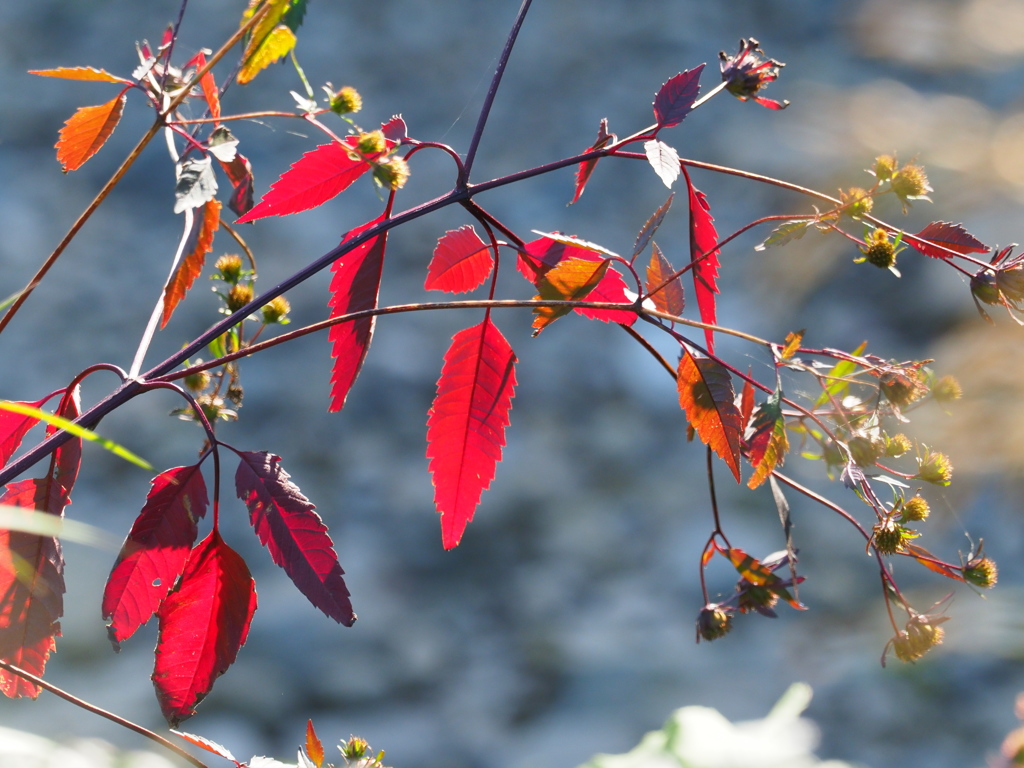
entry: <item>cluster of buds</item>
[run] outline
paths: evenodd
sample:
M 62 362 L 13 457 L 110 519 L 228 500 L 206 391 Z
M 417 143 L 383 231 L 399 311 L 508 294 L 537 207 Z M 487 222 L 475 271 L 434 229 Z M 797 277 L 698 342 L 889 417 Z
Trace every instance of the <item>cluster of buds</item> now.
M 769 109 L 778 110 L 784 109 L 789 103 L 764 98 L 756 94 L 779 77 L 779 70 L 786 65 L 773 59 L 763 59 L 758 40 L 751 39 L 741 39 L 738 53 L 734 56 L 727 55 L 724 51 L 720 52 L 720 67 L 722 79 L 727 90 L 742 101 L 751 100 Z
M 353 156 L 372 164 L 374 180 L 387 190 L 394 191 L 403 187 L 408 180 L 410 171 L 406 161 L 389 150 L 385 136 L 381 130 L 375 130 L 358 134 L 355 148 L 352 152 Z
M 971 278 L 970 285 L 973 298 L 980 314 L 991 323 L 991 319 L 982 307 L 981 303 L 1004 306 L 1014 320 L 1023 325 L 1024 323 L 1013 311 L 1024 312 L 1024 254 L 1011 255 L 1016 243 L 1005 248 L 995 251 L 989 267 L 983 268 Z
M 900 166 L 894 155 L 881 155 L 875 159 L 873 166 L 869 171 L 882 183 L 888 182 L 889 188 L 900 200 L 904 213 L 909 209 L 910 201 L 921 200 L 931 201 L 927 194 L 933 190 L 923 167 L 915 163 L 910 163 Z
M 911 617 L 905 625 L 905 629 L 898 632 L 887 644 L 883 658 L 890 646 L 899 660 L 905 662 L 914 662 L 923 656 L 932 648 L 942 642 L 944 635 L 944 631 L 940 624 L 946 621 L 949 617 L 921 614 L 911 612 Z

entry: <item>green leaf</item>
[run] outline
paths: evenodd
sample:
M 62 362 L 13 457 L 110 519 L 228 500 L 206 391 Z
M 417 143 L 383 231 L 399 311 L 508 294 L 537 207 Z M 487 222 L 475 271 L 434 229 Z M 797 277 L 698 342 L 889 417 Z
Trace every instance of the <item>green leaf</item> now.
M 825 389 L 815 402 L 813 407 L 817 408 L 829 402 L 830 398 L 836 398 L 847 391 L 849 383 L 846 379 L 854 373 L 858 367 L 856 363 L 848 360 L 841 360 L 834 366 L 825 377 L 828 382 Z M 857 356 L 861 355 L 866 348 L 868 342 L 864 341 L 853 351 L 852 355 Z
M 144 460 L 120 445 L 64 418 L 25 404 L 6 401 L 0 401 L 0 409 L 9 411 L 36 418 L 82 439 L 97 443 L 104 448 L 121 458 L 146 470 L 153 470 L 153 466 Z
M 774 229 L 767 239 L 759 245 L 755 247 L 755 251 L 764 251 L 769 247 L 780 246 L 802 238 L 807 231 L 810 225 L 814 223 L 814 219 L 803 219 L 785 222 Z

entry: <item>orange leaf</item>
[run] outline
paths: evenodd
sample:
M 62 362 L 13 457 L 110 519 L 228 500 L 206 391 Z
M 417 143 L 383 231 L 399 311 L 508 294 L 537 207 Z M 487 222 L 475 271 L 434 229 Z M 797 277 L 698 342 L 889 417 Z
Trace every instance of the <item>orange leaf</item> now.
M 120 119 L 126 100 L 126 96 L 122 95 L 102 105 L 79 108 L 72 117 L 68 119 L 61 131 L 56 147 L 57 151 L 57 160 L 62 163 L 64 172 L 76 170 L 98 151 L 110 136 Z
M 650 292 L 657 289 L 651 296 L 656 308 L 660 311 L 677 316 L 682 314 L 685 302 L 683 287 L 678 276 L 658 289 L 676 271 L 671 264 L 664 256 L 661 250 L 655 243 L 652 247 L 651 261 L 647 269 L 646 291 Z
M 536 284 L 540 293 L 535 300 L 581 300 L 594 289 L 604 276 L 609 266 L 608 258 L 598 262 L 577 258 L 571 258 L 561 262 L 545 274 Z M 558 307 L 538 307 L 534 309 L 535 317 L 533 322 L 534 336 L 555 320 L 571 311 L 572 307 L 560 306 Z
M 793 607 L 799 610 L 807 610 L 805 606 L 793 597 L 783 585 L 784 581 L 758 560 L 739 549 L 734 548 L 723 551 L 743 578 L 755 586 L 763 587 L 778 595 Z
M 212 71 L 209 71 L 200 78 L 200 86 L 204 97 L 207 102 L 211 117 L 219 121 L 221 114 L 221 108 L 219 92 L 216 86 Z M 204 53 L 201 50 L 192 60 L 190 64 L 196 67 L 197 72 L 206 66 L 207 61 Z
M 311 720 L 307 720 L 306 747 L 306 754 L 317 768 L 320 768 L 323 763 L 325 756 L 323 746 L 316 734 Z
M 741 424 L 740 413 L 734 402 L 734 392 L 728 371 L 720 364 L 708 358 L 695 358 L 685 349 L 677 371 L 677 386 L 680 403 L 690 423 L 702 441 L 714 450 L 726 463 L 739 483 L 740 479 L 739 463 L 740 453 Z
M 163 314 L 161 322 L 161 328 L 165 327 L 176 307 L 201 273 L 205 262 L 205 255 L 211 251 L 215 232 L 219 227 L 221 204 L 215 199 L 204 204 L 202 218 L 195 244 L 191 252 L 183 258 L 165 286 Z
M 799 348 L 802 343 L 805 330 L 803 329 L 797 331 L 791 332 L 786 336 L 784 348 L 780 351 L 780 356 L 782 360 L 787 360 L 793 356 Z
M 61 67 L 52 69 L 40 70 L 29 70 L 28 73 L 40 76 L 75 80 L 86 81 L 98 81 L 131 85 L 132 81 L 110 74 L 104 70 L 91 67 Z

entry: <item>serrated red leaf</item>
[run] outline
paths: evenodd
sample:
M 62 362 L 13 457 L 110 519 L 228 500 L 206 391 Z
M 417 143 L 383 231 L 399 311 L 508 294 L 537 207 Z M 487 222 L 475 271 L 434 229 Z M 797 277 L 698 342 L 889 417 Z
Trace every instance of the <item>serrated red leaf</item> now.
M 233 193 L 228 203 L 229 208 L 237 215 L 241 216 L 248 212 L 253 207 L 254 189 L 254 178 L 251 165 L 247 158 L 236 151 L 235 158 L 230 162 L 219 161 L 223 169 L 228 176 L 233 186 Z
M 353 152 L 359 140 L 353 136 L 345 139 L 342 143 L 334 142 L 322 145 L 306 153 L 273 183 L 260 202 L 238 219 L 237 223 L 250 222 L 264 217 L 289 215 L 317 207 L 338 195 L 371 169 L 371 163 Z M 394 146 L 394 142 L 386 142 L 389 149 Z
M 474 290 L 484 282 L 493 270 L 494 260 L 490 248 L 476 233 L 472 225 L 466 225 L 456 230 L 447 231 L 443 237 L 439 239 L 428 268 L 428 274 L 424 286 L 425 290 L 439 290 L 457 294 Z
M 665 283 L 676 271 L 669 261 L 665 258 L 660 248 L 654 243 L 652 249 L 651 260 L 647 268 L 645 289 L 649 293 L 657 288 L 655 293 L 649 294 L 657 310 L 676 316 L 682 315 L 685 305 L 685 300 L 683 288 L 680 278 L 676 277 Z
M 937 221 L 929 224 L 914 237 L 927 242 L 923 243 L 913 238 L 908 238 L 904 241 L 923 254 L 932 258 L 947 259 L 952 258 L 952 254 L 929 244 L 933 244 L 950 249 L 960 254 L 979 253 L 985 253 L 990 249 L 979 240 L 970 234 L 959 224 L 954 224 L 949 222 Z
M 29 74 L 47 77 L 85 81 L 95 81 L 133 85 L 132 81 L 110 74 L 104 70 L 91 67 L 62 67 L 53 69 L 37 70 L 28 70 Z
M 180 262 L 165 286 L 163 300 L 164 304 L 161 322 L 161 328 L 165 327 L 176 307 L 201 273 L 205 264 L 205 255 L 211 251 L 215 232 L 219 228 L 221 203 L 213 198 L 204 204 L 194 247 Z
M 686 168 L 682 166 L 682 172 L 686 180 L 689 194 L 691 262 L 696 262 L 691 270 L 695 285 L 695 292 L 701 321 L 708 324 L 717 324 L 716 305 L 715 295 L 719 292 L 717 285 L 719 262 L 718 236 L 706 197 L 692 183 Z M 705 335 L 708 351 L 713 353 L 713 332 L 709 329 L 705 329 Z
M 330 287 L 331 297 L 328 304 L 332 318 L 354 312 L 372 309 L 377 306 L 377 302 L 387 238 L 386 232 L 363 243 L 332 264 L 333 275 Z M 328 338 L 332 345 L 331 354 L 335 361 L 332 372 L 330 413 L 343 409 L 349 391 L 360 371 L 371 343 L 376 316 L 331 325 Z M 381 216 L 347 233 L 341 243 L 353 239 L 386 218 Z
M 325 756 L 323 746 L 316 734 L 311 720 L 307 720 L 306 745 L 306 754 L 317 768 L 320 768 L 323 763 Z
M 437 394 L 428 415 L 427 455 L 435 489 L 435 505 L 441 516 L 442 540 L 445 550 L 457 546 L 479 503 L 482 492 L 489 487 L 502 452 L 516 380 L 514 370 L 517 359 L 506 339 L 487 316 L 482 323 L 459 332 L 452 339 L 437 386 Z
M 113 131 L 120 119 L 126 100 L 126 96 L 122 95 L 104 104 L 80 108 L 66 122 L 59 135 L 59 139 L 56 145 L 58 161 L 62 164 L 64 172 L 77 170 L 102 147 Z
M 657 94 L 653 105 L 654 113 L 659 129 L 671 127 L 680 124 L 690 111 L 699 91 L 699 79 L 705 65 L 701 64 L 693 69 L 685 71 L 671 78 L 661 86 Z
M 0 659 L 39 676 L 43 674 L 47 660 L 55 648 L 55 637 L 60 635 L 59 620 L 63 612 L 64 579 L 62 550 L 58 538 L 0 529 Z M 0 503 L 61 517 L 70 500 L 70 493 L 78 474 L 81 456 L 81 439 L 72 438 L 53 453 L 47 478 L 21 480 L 5 487 Z M 0 690 L 8 697 L 39 696 L 38 686 L 4 670 L 0 670 Z M 72 420 L 80 414 L 77 389 L 63 400 L 58 414 Z M 50 427 L 47 434 L 53 434 L 55 429 Z
M 569 243 L 559 242 L 548 237 L 541 237 L 524 245 L 526 254 L 519 253 L 518 268 L 521 274 L 539 289 L 541 281 L 550 270 L 563 261 L 570 259 L 579 259 L 596 262 L 604 261 L 606 257 L 592 250 Z M 632 304 L 632 299 L 626 295 L 627 286 L 621 275 L 613 266 L 609 266 L 602 279 L 587 295 L 587 301 Z M 631 325 L 636 322 L 637 314 L 628 310 L 613 310 L 578 308 L 576 312 L 586 317 L 604 322 Z
M 146 502 L 123 545 L 107 581 L 102 602 L 103 618 L 108 621 L 108 634 L 115 648 L 154 615 L 182 572 L 198 534 L 197 520 L 205 515 L 208 502 L 207 491 L 199 464 L 168 469 L 154 477 Z
M 10 411 L 0 410 L 0 466 L 5 465 L 18 449 L 24 437 L 38 422 L 37 418 Z M 20 404 L 36 408 L 40 408 L 47 400 L 46 399 L 34 402 L 20 402 Z
M 755 489 L 764 482 L 775 468 L 784 464 L 785 455 L 789 448 L 788 439 L 785 428 L 785 422 L 780 403 L 781 393 L 777 391 L 755 411 L 747 429 L 745 440 L 747 456 L 755 471 L 748 482 L 748 487 Z
M 349 599 L 350 594 L 342 577 L 343 573 L 326 526 L 309 501 L 280 466 L 280 457 L 266 452 L 237 452 L 241 460 L 235 478 L 237 496 L 244 502 L 250 513 L 250 521 L 262 544 L 266 547 L 275 563 L 284 569 L 298 589 L 325 615 L 346 626 L 351 626 L 356 618 Z
M 593 261 L 585 259 L 570 258 L 562 261 L 543 276 L 538 283 L 539 294 L 533 298 L 537 300 L 585 300 L 604 277 L 609 265 L 609 260 Z M 556 319 L 569 313 L 571 307 L 563 306 L 535 307 L 533 311 L 535 316 L 532 324 L 535 336 Z
M 408 137 L 408 130 L 405 122 L 401 115 L 395 115 L 388 121 L 381 125 L 381 129 L 386 139 L 396 144 L 400 143 Z
M 201 77 L 199 82 L 204 98 L 207 102 L 210 115 L 214 120 L 219 121 L 221 116 L 221 107 L 218 88 L 217 89 L 212 71 L 209 71 Z M 200 51 L 189 61 L 187 66 L 194 67 L 198 71 L 206 66 L 207 60 L 203 51 Z
M 575 188 L 574 195 L 569 205 L 575 204 L 581 196 L 589 179 L 597 165 L 599 158 L 593 158 L 579 163 L 575 175 Z M 608 132 L 608 123 L 607 118 L 602 118 L 599 127 L 597 138 L 593 144 L 583 152 L 589 152 L 603 148 L 616 139 L 615 135 Z
M 739 411 L 734 402 L 734 394 L 729 372 L 720 364 L 708 358 L 696 358 L 685 349 L 677 370 L 677 387 L 680 403 L 690 424 L 703 442 L 722 458 L 732 472 L 737 482 L 740 482 L 739 458 L 742 426 Z
M 235 661 L 239 649 L 245 642 L 257 601 L 253 580 L 243 559 L 223 542 L 215 529 L 192 550 L 177 589 L 166 598 L 159 609 L 159 636 L 156 649 L 153 679 L 162 712 L 172 727 L 195 714 L 195 707 L 210 691 L 215 681 Z

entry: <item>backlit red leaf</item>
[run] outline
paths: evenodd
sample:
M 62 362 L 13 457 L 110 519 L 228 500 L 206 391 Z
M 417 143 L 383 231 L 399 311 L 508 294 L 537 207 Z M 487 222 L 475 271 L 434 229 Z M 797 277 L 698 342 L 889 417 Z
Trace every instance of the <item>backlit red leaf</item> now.
M 571 258 L 563 261 L 548 271 L 538 282 L 539 295 L 535 296 L 535 300 L 584 300 L 604 277 L 609 265 L 609 260 L 593 261 L 587 259 Z M 553 321 L 569 312 L 571 308 L 567 306 L 534 307 L 535 318 L 533 322 L 534 336 L 538 334 Z
M 106 584 L 102 604 L 103 618 L 108 621 L 108 634 L 115 648 L 154 615 L 182 572 L 198 534 L 197 520 L 205 515 L 208 502 L 207 489 L 198 464 L 170 469 L 154 477 L 146 502 L 123 545 Z
M 655 291 L 650 297 L 658 310 L 673 315 L 678 316 L 682 314 L 685 304 L 683 287 L 679 277 L 672 278 L 676 270 L 664 256 L 661 250 L 655 243 L 652 248 L 651 260 L 647 268 L 645 289 L 648 293 Z
M 5 465 L 19 447 L 24 437 L 38 422 L 37 418 L 10 411 L 0 410 L 0 466 Z M 34 402 L 22 402 L 19 404 L 39 408 L 45 403 L 45 399 Z
M 450 549 L 458 545 L 467 525 L 472 519 L 482 493 L 493 480 L 496 464 L 500 460 L 516 381 L 514 369 L 517 359 L 505 338 L 487 316 L 482 323 L 457 333 L 446 355 L 433 404 L 428 414 L 427 455 L 435 489 L 435 505 L 441 516 L 443 548 Z
M 716 305 L 715 295 L 719 292 L 717 285 L 719 262 L 718 236 L 706 197 L 692 183 L 684 166 L 682 171 L 687 183 L 689 195 L 691 261 L 694 265 L 691 271 L 694 279 L 696 296 L 701 321 L 708 324 L 717 324 Z M 705 335 L 708 351 L 713 352 L 713 332 L 709 329 L 705 329 Z
M 947 566 L 937 559 L 925 548 L 906 542 L 904 545 L 909 555 L 927 568 L 931 570 L 954 580 L 964 582 L 965 580 L 961 573 Z
M 596 167 L 599 158 L 593 158 L 579 163 L 575 176 L 575 190 L 573 198 L 569 204 L 574 204 L 580 198 L 591 175 Z M 615 140 L 615 135 L 608 132 L 608 123 L 607 118 L 603 118 L 600 123 L 597 139 L 585 152 L 601 149 Z
M 62 67 L 53 69 L 37 70 L 29 70 L 28 73 L 40 76 L 83 81 L 97 81 L 130 85 L 132 81 L 110 74 L 104 70 L 91 67 Z
M 472 226 L 466 225 L 456 230 L 447 231 L 439 240 L 430 263 L 424 287 L 428 290 L 440 290 L 452 293 L 459 293 L 471 291 L 480 286 L 492 272 L 494 260 L 488 245 L 481 240 Z
M 217 89 L 212 71 L 209 71 L 200 78 L 200 87 L 204 97 L 207 102 L 210 115 L 214 120 L 219 120 L 221 116 L 221 107 L 218 88 Z M 198 71 L 205 67 L 207 62 L 204 52 L 200 51 L 190 61 L 188 66 L 193 66 Z
M 582 241 L 570 242 L 559 242 L 549 237 L 543 237 L 525 244 L 526 254 L 519 253 L 518 268 L 524 277 L 540 289 L 540 281 L 554 267 L 567 259 L 577 259 L 599 262 L 605 261 L 605 256 L 580 245 Z M 587 295 L 587 301 L 632 304 L 632 300 L 626 294 L 627 287 L 621 275 L 615 268 L 610 266 L 602 279 Z M 586 308 L 577 308 L 576 312 L 589 318 L 611 323 L 633 324 L 638 316 L 630 310 L 610 310 Z
M 376 308 L 386 246 L 387 231 L 358 246 L 332 264 L 333 277 L 330 287 L 331 296 L 329 303 L 332 318 L 354 312 Z M 352 385 L 361 369 L 371 342 L 376 316 L 344 322 L 331 326 L 328 337 L 332 345 L 331 355 L 335 360 L 332 373 L 330 413 L 342 410 Z M 353 239 L 384 219 L 383 215 L 345 234 L 342 243 Z
M 914 237 L 927 242 L 923 243 L 913 238 L 906 238 L 904 241 L 920 252 L 930 257 L 944 259 L 952 258 L 952 254 L 940 248 L 934 247 L 932 244 L 952 250 L 959 254 L 984 253 L 989 250 L 987 246 L 970 234 L 959 224 L 955 224 L 948 222 L 939 221 L 930 223 Z
M 243 215 L 253 208 L 254 192 L 254 178 L 251 165 L 247 158 L 237 151 L 234 158 L 231 162 L 220 161 L 222 167 L 233 185 L 233 193 L 228 204 L 229 208 L 237 215 Z
M 696 358 L 685 349 L 677 371 L 677 387 L 680 403 L 690 424 L 702 441 L 723 459 L 732 472 L 736 480 L 740 482 L 739 459 L 742 428 L 739 411 L 734 402 L 734 394 L 729 372 L 720 364 L 708 358 Z
M 221 205 L 215 198 L 206 202 L 202 208 L 201 217 L 194 247 L 180 262 L 165 286 L 163 299 L 164 303 L 161 324 L 161 328 L 165 327 L 176 307 L 201 273 L 205 263 L 205 255 L 211 251 L 215 232 L 219 228 Z
M 347 137 L 343 143 L 333 142 L 322 145 L 306 153 L 297 161 L 274 183 L 258 204 L 238 219 L 238 223 L 250 222 L 264 217 L 288 215 L 317 207 L 341 193 L 372 167 L 367 160 L 354 153 L 357 137 Z M 389 149 L 395 142 L 388 142 Z
M 690 111 L 699 91 L 699 79 L 705 65 L 701 64 L 693 69 L 681 73 L 671 78 L 661 87 L 656 96 L 653 106 L 659 129 L 671 127 L 680 124 Z
M 236 493 L 249 510 L 251 524 L 275 563 L 284 569 L 298 589 L 324 614 L 346 626 L 351 626 L 356 618 L 349 599 L 350 594 L 342 577 L 343 573 L 326 526 L 309 501 L 280 466 L 280 457 L 266 452 L 237 452 L 241 459 L 236 475 Z
M 178 588 L 165 599 L 158 612 L 160 626 L 153 679 L 162 712 L 172 727 L 195 714 L 195 707 L 210 691 L 216 679 L 232 664 L 245 641 L 257 602 L 254 583 L 242 558 L 224 543 L 217 531 L 212 531 L 190 554 Z
M 785 426 L 785 421 L 780 404 L 781 393 L 777 391 L 755 411 L 748 427 L 745 441 L 748 458 L 755 471 L 748 483 L 748 488 L 756 488 L 762 484 L 776 467 L 782 466 L 789 447 Z
M 386 139 L 397 144 L 408 138 L 408 130 L 405 122 L 401 115 L 395 115 L 388 121 L 381 125 L 381 129 Z
M 739 411 L 740 409 L 741 424 L 749 424 L 755 403 L 755 395 L 753 386 L 749 380 L 744 380 L 744 384 L 741 393 Z M 748 367 L 748 378 L 751 374 L 751 369 Z
M 64 172 L 77 170 L 102 147 L 113 131 L 122 115 L 126 97 L 122 95 L 102 105 L 79 108 L 72 117 L 67 120 L 59 135 L 59 139 L 56 145 L 58 161 L 62 164 Z

